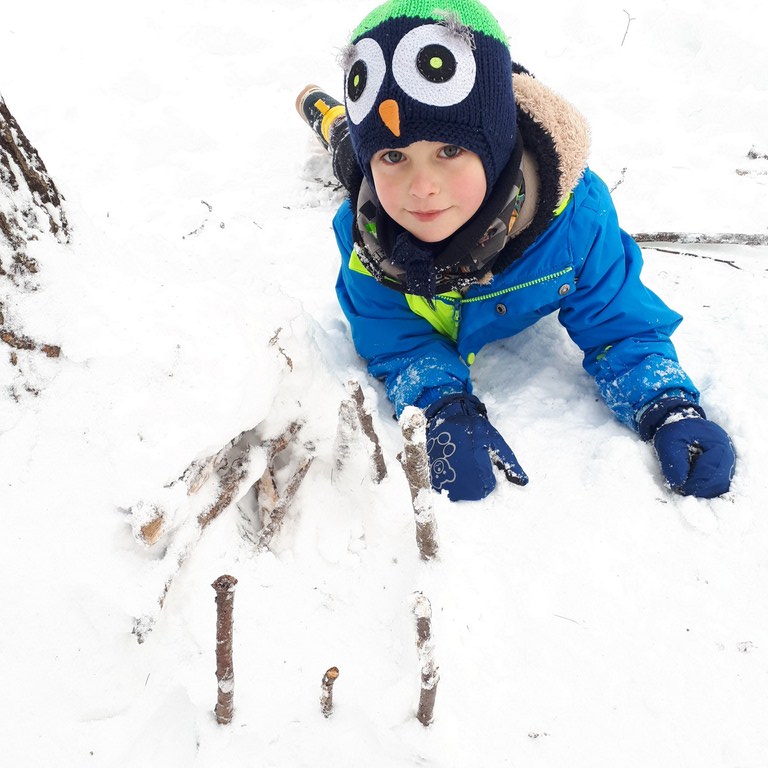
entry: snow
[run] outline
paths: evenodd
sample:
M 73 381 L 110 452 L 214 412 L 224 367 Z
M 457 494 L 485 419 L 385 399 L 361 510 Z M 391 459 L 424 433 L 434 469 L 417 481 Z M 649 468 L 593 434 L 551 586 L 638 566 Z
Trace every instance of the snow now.
M 649 447 L 613 419 L 580 366 L 579 354 L 554 318 L 481 352 L 472 370 L 477 392 L 532 481 L 524 488 L 504 483 L 481 504 L 433 499 L 441 551 L 431 563 L 419 558 L 409 492 L 396 458 L 403 444 L 382 389 L 356 356 L 333 292 L 339 259 L 329 224 L 340 195 L 327 185 L 328 160 L 293 110 L 294 95 L 309 81 L 340 90 L 336 53 L 369 6 L 354 2 L 174 0 L 123 5 L 40 0 L 6 5 L 0 36 L 1 93 L 63 194 L 73 235 L 69 246 L 44 237 L 28 249 L 39 263 L 38 290 L 5 298 L 29 336 L 62 345 L 60 359 L 20 354 L 18 367 L 0 364 L 0 452 L 4 599 L 0 611 L 3 698 L 0 709 L 4 763 L 16 766 L 372 766 L 581 766 L 765 768 L 768 752 L 768 523 L 765 515 L 768 417 L 765 406 L 766 249 L 693 245 L 646 251 L 645 282 L 687 318 L 674 337 L 682 364 L 701 389 L 703 407 L 732 435 L 740 461 L 730 494 L 708 502 L 668 493 Z M 513 56 L 588 115 L 593 134 L 592 166 L 612 187 L 622 223 L 630 231 L 768 232 L 768 161 L 746 153 L 768 154 L 768 67 L 764 10 L 747 0 L 639 4 L 602 0 L 583 6 L 490 4 L 510 37 Z M 234 505 L 206 528 L 175 580 L 144 644 L 131 633 L 136 619 L 153 612 L 167 573 L 163 543 L 147 550 L 135 540 L 129 510 L 162 503 L 188 514 L 173 484 L 193 461 L 212 455 L 245 430 L 275 436 L 296 417 L 304 421 L 299 442 L 313 445 L 315 459 L 269 552 L 255 553 Z M 339 405 L 350 378 L 361 381 L 390 471 L 380 486 L 370 482 L 366 461 L 350 465 L 359 475 L 334 483 L 333 447 Z M 216 725 L 214 580 L 226 572 L 238 578 L 234 599 L 235 716 L 230 726 Z M 420 591 L 431 600 L 434 650 L 440 676 L 433 723 L 426 729 L 415 718 L 420 683 L 412 597 Z M 333 717 L 324 718 L 317 703 L 322 675 L 336 665 Z M 258 477 L 265 458 L 256 454 L 251 470 Z

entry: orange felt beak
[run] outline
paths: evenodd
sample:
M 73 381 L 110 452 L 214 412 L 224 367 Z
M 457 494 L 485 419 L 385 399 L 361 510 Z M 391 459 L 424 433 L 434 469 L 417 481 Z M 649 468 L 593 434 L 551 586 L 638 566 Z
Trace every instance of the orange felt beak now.
M 379 109 L 380 116 L 385 125 L 396 137 L 400 137 L 400 123 L 399 108 L 397 102 L 392 99 L 387 99 L 380 104 Z

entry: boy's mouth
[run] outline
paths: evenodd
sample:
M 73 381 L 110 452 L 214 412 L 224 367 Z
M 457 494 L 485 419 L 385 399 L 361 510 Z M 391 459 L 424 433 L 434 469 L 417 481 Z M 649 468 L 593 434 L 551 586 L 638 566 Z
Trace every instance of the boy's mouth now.
M 444 213 L 446 209 L 441 209 L 437 210 L 423 211 L 417 211 L 412 210 L 408 212 L 420 222 L 428 222 L 432 221 Z

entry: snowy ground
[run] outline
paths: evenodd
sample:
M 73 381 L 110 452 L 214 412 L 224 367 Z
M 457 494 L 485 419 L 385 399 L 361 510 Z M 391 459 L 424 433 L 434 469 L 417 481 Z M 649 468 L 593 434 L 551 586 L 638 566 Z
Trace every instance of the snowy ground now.
M 292 108 L 296 92 L 308 81 L 339 90 L 335 51 L 370 6 L 359 2 L 135 1 L 128 5 L 40 0 L 4 8 L 0 39 L 0 91 L 66 198 L 74 238 L 68 247 L 41 240 L 29 249 L 41 266 L 37 292 L 6 298 L 30 335 L 62 345 L 59 360 L 26 357 L 13 369 L 2 349 L 0 420 L 2 605 L 0 737 L 5 764 L 17 766 L 313 766 L 503 766 L 765 768 L 768 762 L 768 557 L 765 339 L 766 249 L 685 246 L 686 255 L 647 250 L 646 282 L 687 318 L 675 336 L 681 362 L 702 389 L 704 406 L 732 435 L 740 458 L 731 494 L 714 502 L 679 498 L 664 490 L 650 449 L 612 419 L 555 318 L 483 352 L 474 368 L 475 387 L 532 480 L 524 489 L 505 485 L 481 504 L 454 504 L 435 498 L 442 551 L 429 565 L 419 560 L 407 487 L 396 460 L 401 437 L 381 390 L 356 357 L 333 293 L 338 260 L 329 224 L 339 196 L 322 183 L 328 163 Z M 613 186 L 622 223 L 630 231 L 768 232 L 768 160 L 747 158 L 749 149 L 768 154 L 768 60 L 764 8 L 747 0 L 636 4 L 605 0 L 583 6 L 494 4 L 517 59 L 585 112 L 593 129 L 592 167 Z M 271 552 L 257 555 L 242 537 L 234 505 L 209 526 L 172 586 L 154 629 L 142 645 L 131 633 L 134 619 L 154 610 L 167 562 L 134 540 L 127 508 L 163 499 L 186 466 L 255 426 L 271 436 L 298 417 L 316 458 Z M 348 378 L 361 380 L 383 444 L 390 477 L 374 487 L 362 463 L 342 482 L 331 481 L 337 408 Z M 239 578 L 235 599 L 235 720 L 225 728 L 215 724 L 214 579 L 226 572 Z M 419 589 L 431 599 L 440 681 L 433 725 L 426 730 L 415 720 L 419 676 L 410 598 Z M 340 668 L 332 719 L 320 716 L 319 678 L 333 664 Z M 42 391 L 12 399 L 27 381 Z

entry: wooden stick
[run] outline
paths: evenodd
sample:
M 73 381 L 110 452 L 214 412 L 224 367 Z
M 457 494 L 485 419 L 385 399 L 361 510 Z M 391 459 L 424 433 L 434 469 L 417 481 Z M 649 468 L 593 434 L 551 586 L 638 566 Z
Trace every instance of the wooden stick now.
M 347 389 L 351 394 L 356 407 L 357 417 L 362 431 L 369 440 L 372 446 L 371 453 L 372 477 L 374 483 L 379 484 L 387 475 L 386 465 L 378 436 L 374 428 L 372 417 L 365 407 L 364 395 L 359 382 L 353 380 L 348 382 Z
M 345 399 L 340 402 L 336 435 L 334 443 L 334 457 L 335 471 L 339 476 L 343 473 L 352 452 L 358 430 L 358 420 L 353 400 Z
M 417 639 L 417 650 L 421 667 L 421 684 L 417 718 L 424 726 L 428 726 L 433 720 L 433 714 L 439 678 L 439 674 L 434 657 L 434 647 L 431 635 L 431 625 L 432 611 L 429 599 L 420 592 L 415 595 L 413 610 L 416 617 Z
M 667 253 L 714 261 L 725 264 L 738 270 L 742 269 L 732 260 L 718 258 L 695 253 L 665 248 L 661 248 L 656 245 L 653 249 L 661 253 Z
M 322 679 L 321 686 L 321 694 L 320 698 L 322 715 L 327 718 L 331 716 L 333 709 L 333 686 L 336 680 L 339 676 L 339 669 L 335 666 L 327 670 Z
M 233 608 L 234 592 L 237 579 L 229 575 L 222 575 L 211 585 L 216 592 L 217 621 L 216 626 L 216 656 L 217 702 L 214 710 L 217 722 L 221 724 L 229 724 L 232 720 L 234 709 L 234 675 L 232 650 L 233 642 Z
M 432 490 L 428 455 L 426 449 L 426 420 L 422 410 L 415 407 L 410 407 L 405 409 L 401 417 L 401 427 L 404 443 L 404 450 L 401 461 L 409 486 L 415 516 L 417 545 L 422 559 L 429 560 L 437 556 L 439 545 L 436 521 L 432 504 Z

